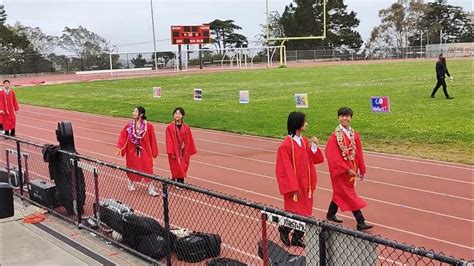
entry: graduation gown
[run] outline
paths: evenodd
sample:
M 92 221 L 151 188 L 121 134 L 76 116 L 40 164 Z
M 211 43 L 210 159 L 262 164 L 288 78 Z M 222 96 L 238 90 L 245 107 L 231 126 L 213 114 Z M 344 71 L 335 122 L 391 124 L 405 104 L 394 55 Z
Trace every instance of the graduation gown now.
M 355 172 L 360 171 L 360 174 L 365 175 L 366 171 L 365 163 L 363 157 L 361 142 L 358 133 L 354 131 L 354 138 L 356 146 L 356 150 L 354 160 L 345 160 L 342 155 L 342 152 L 339 146 L 335 131 L 330 137 L 327 142 L 325 150 L 327 160 L 329 168 L 333 192 L 332 201 L 338 205 L 342 211 L 354 211 L 362 209 L 368 204 L 358 196 L 355 190 L 355 185 L 356 179 L 348 176 L 347 171 L 352 168 Z M 345 133 L 342 133 L 344 140 L 344 144 L 346 147 L 350 147 L 350 140 Z
M 0 108 L 3 112 L 0 116 L 0 123 L 4 124 L 3 125 L 3 128 L 5 131 L 14 129 L 16 125 L 16 113 L 19 109 L 19 108 L 14 90 L 10 90 L 8 94 L 4 90 L 0 90 Z
M 174 121 L 168 125 L 166 129 L 166 147 L 168 155 L 168 159 L 171 173 L 173 179 L 179 178 L 183 178 L 187 177 L 187 173 L 189 166 L 190 161 L 190 157 L 197 153 L 193 137 L 190 129 L 188 125 L 183 122 L 179 130 Z M 171 159 L 172 155 L 174 155 L 174 159 Z
M 121 156 L 125 156 L 126 160 L 126 167 L 149 174 L 153 174 L 153 170 L 154 160 L 158 155 L 158 150 L 155 133 L 154 126 L 150 123 L 146 122 L 146 126 L 140 144 L 140 152 L 141 153 L 137 154 L 137 145 L 131 142 L 127 129 L 129 128 L 130 124 L 125 125 L 122 130 L 120 134 L 117 146 L 119 150 L 118 152 Z M 132 181 L 137 182 L 142 181 L 142 177 L 131 173 L 127 173 L 128 178 Z M 152 180 L 147 178 L 143 178 L 143 182 L 149 182 Z
M 313 196 L 317 181 L 317 176 L 314 164 L 322 163 L 324 159 L 323 155 L 319 147 L 315 154 L 311 150 L 311 146 L 307 138 L 302 138 L 302 143 L 301 148 L 297 142 L 288 136 L 280 146 L 277 153 L 276 166 L 276 175 L 279 188 L 280 194 L 284 196 L 284 210 L 301 215 L 308 216 L 312 216 L 313 200 Z M 293 198 L 294 192 L 298 192 L 298 201 L 294 202 Z

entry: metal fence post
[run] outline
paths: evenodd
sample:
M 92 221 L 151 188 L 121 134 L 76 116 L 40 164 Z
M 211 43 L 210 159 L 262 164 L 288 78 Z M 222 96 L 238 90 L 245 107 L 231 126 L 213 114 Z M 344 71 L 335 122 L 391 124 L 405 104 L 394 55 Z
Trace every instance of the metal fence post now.
M 319 237 L 319 253 L 320 257 L 319 260 L 320 266 L 326 266 L 326 258 L 327 260 L 326 251 L 326 243 L 327 233 L 325 228 L 322 228 Z
M 80 211 L 80 207 L 78 203 L 78 199 L 80 198 L 79 193 L 79 182 L 77 182 L 77 178 L 79 170 L 77 158 L 72 158 L 73 162 L 73 167 L 71 171 L 71 179 L 72 185 L 71 183 L 73 190 L 76 190 L 72 192 L 73 198 L 73 207 L 75 210 L 77 217 L 77 223 L 81 225 L 82 219 L 82 212 Z
M 169 211 L 168 184 L 164 183 L 162 185 L 163 209 L 164 221 L 165 234 L 165 238 L 167 243 L 168 243 L 170 250 L 172 250 L 171 247 L 170 230 Z M 166 257 L 166 264 L 170 266 L 171 264 L 171 252 L 169 252 Z
M 93 174 L 94 182 L 95 206 L 94 212 L 96 220 L 97 220 L 97 224 L 100 225 L 100 221 L 99 202 L 99 186 L 97 169 L 94 168 Z
M 16 141 L 17 151 L 18 168 L 19 174 L 18 172 L 19 177 L 20 193 L 21 197 L 23 197 L 23 186 L 24 184 L 23 179 L 22 166 L 21 157 L 21 153 L 20 142 L 18 141 Z
M 269 259 L 268 248 L 268 244 L 267 239 L 268 241 L 267 234 L 267 216 L 266 214 L 262 212 L 261 216 L 262 226 L 262 253 L 263 265 L 265 266 L 269 266 Z

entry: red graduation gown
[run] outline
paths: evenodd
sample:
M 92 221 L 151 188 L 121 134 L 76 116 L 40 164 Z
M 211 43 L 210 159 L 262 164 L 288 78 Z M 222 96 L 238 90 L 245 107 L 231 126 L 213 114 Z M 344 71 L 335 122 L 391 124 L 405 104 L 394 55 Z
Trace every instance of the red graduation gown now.
M 276 173 L 280 194 L 284 196 L 284 210 L 301 215 L 308 216 L 312 216 L 313 198 L 314 191 L 316 188 L 317 176 L 314 164 L 322 163 L 324 159 L 323 155 L 319 147 L 316 153 L 312 153 L 310 144 L 307 138 L 302 138 L 302 144 L 301 148 L 289 135 L 280 146 L 277 153 L 276 168 Z M 298 192 L 298 200 L 296 203 L 293 199 L 294 192 Z
M 158 155 L 158 150 L 154 128 L 152 124 L 147 122 L 147 126 L 140 143 L 142 148 L 140 153 L 141 154 L 137 155 L 136 150 L 136 145 L 131 142 L 129 138 L 127 130 L 130 124 L 125 125 L 120 134 L 117 146 L 119 150 L 118 152 L 121 156 L 125 156 L 126 160 L 126 167 L 149 174 L 153 174 L 153 170 L 154 160 Z M 142 177 L 131 173 L 127 173 L 128 178 L 132 181 L 137 182 L 142 181 Z M 143 178 L 143 182 L 149 182 L 152 180 L 147 178 Z
M 178 129 L 174 121 L 167 126 L 166 131 L 166 146 L 171 174 L 173 179 L 179 178 L 183 178 L 187 177 L 187 173 L 189 166 L 190 161 L 190 157 L 197 153 L 193 137 L 190 129 L 187 124 L 183 123 L 180 129 Z M 171 159 L 171 155 L 174 155 L 175 159 Z
M 13 90 L 10 90 L 8 94 L 3 90 L 1 90 L 0 93 L 0 108 L 3 112 L 4 113 L 0 115 L 0 121 L 3 125 L 3 129 L 6 130 L 10 130 L 15 128 L 16 124 L 16 113 L 19 109 L 19 107 L 17 101 L 16 96 Z
M 341 150 L 338 144 L 335 131 L 329 138 L 326 145 L 325 151 L 330 173 L 331 181 L 333 189 L 333 194 L 332 201 L 338 205 L 342 211 L 354 211 L 362 209 L 367 205 L 365 201 L 358 197 L 355 190 L 355 179 L 351 180 L 347 173 L 347 172 L 351 167 L 356 172 L 359 170 L 361 174 L 365 175 L 366 171 L 365 163 L 363 157 L 362 147 L 359 135 L 354 130 L 354 139 L 356 143 L 356 151 L 354 160 L 345 160 L 342 156 Z M 343 134 L 344 138 L 344 142 L 348 148 L 351 142 L 344 132 Z

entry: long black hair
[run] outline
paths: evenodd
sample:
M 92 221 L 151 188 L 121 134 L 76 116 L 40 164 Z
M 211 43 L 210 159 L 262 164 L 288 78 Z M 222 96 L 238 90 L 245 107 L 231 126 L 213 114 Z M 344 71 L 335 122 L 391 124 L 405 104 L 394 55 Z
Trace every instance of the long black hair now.
M 142 119 L 144 120 L 148 119 L 147 118 L 145 114 L 146 114 L 145 108 L 141 106 L 137 106 L 136 109 L 138 110 L 139 116 L 142 115 Z
M 306 116 L 304 113 L 300 112 L 291 112 L 288 117 L 287 123 L 287 127 L 288 135 L 292 136 L 296 135 L 296 131 L 303 127 L 306 120 Z

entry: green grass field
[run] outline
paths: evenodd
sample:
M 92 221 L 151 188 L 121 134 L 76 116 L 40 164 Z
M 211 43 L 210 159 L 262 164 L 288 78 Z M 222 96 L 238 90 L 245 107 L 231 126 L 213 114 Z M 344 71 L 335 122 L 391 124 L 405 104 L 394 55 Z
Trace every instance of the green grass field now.
M 294 93 L 309 93 L 309 109 L 300 109 L 307 114 L 309 125 L 308 135 L 317 135 L 323 143 L 338 124 L 336 110 L 342 106 L 351 106 L 355 113 L 352 125 L 360 133 L 366 150 L 401 154 L 419 157 L 473 164 L 473 59 L 450 59 L 448 63 L 449 71 L 454 77 L 454 82 L 448 82 L 448 90 L 454 100 L 446 100 L 441 88 L 434 100 L 429 97 L 435 83 L 434 61 L 406 61 L 387 63 L 378 62 L 364 65 L 342 65 L 254 70 L 121 80 L 91 82 L 44 86 L 15 89 L 20 103 L 124 117 L 130 117 L 134 106 L 141 105 L 146 108 L 148 120 L 162 122 L 171 122 L 173 107 L 182 106 L 187 110 L 185 120 L 192 126 L 261 136 L 282 137 L 286 135 L 286 119 L 289 112 L 295 110 Z M 390 96 L 392 113 L 370 113 L 370 96 Z M 250 104 L 239 104 L 239 93 L 241 89 L 250 90 Z M 162 86 L 162 99 L 152 99 L 152 86 Z M 203 88 L 203 101 L 193 101 L 193 88 Z

